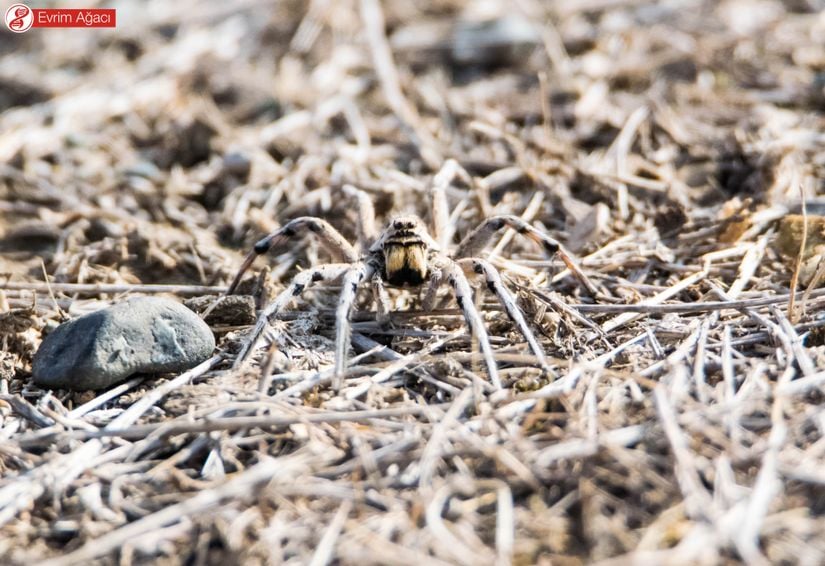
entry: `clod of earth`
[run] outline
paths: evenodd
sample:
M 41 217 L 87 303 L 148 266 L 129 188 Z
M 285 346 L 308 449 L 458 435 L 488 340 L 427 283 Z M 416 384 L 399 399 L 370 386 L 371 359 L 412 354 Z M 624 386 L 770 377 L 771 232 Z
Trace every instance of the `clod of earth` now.
M 168 299 L 153 297 L 136 297 L 110 307 L 85 315 L 62 324 L 46 337 L 36 354 L 33 363 L 33 380 L 40 387 L 80 390 L 105 388 L 137 373 L 157 373 L 182 371 L 195 366 L 209 357 L 215 348 L 215 339 L 208 326 L 194 313 L 179 303 Z
M 819 266 L 825 256 L 825 216 L 815 215 L 807 215 L 807 231 L 805 230 L 806 224 L 806 217 L 800 214 L 788 214 L 780 220 L 778 233 L 775 244 L 786 260 L 789 270 L 794 270 L 804 240 L 804 248 L 798 281 L 804 286 L 819 286 L 822 277 L 816 277 Z

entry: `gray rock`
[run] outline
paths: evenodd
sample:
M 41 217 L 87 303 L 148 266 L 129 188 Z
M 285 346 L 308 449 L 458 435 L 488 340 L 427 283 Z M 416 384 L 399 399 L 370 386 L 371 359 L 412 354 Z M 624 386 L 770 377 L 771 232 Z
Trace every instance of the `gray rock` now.
M 85 315 L 62 324 L 45 338 L 35 356 L 33 363 L 33 380 L 40 387 L 81 390 L 105 388 L 136 373 L 154 373 L 182 371 L 193 367 L 208 358 L 215 348 L 214 336 L 207 325 L 194 313 L 179 303 L 168 299 L 152 297 L 136 297 L 119 304 Z

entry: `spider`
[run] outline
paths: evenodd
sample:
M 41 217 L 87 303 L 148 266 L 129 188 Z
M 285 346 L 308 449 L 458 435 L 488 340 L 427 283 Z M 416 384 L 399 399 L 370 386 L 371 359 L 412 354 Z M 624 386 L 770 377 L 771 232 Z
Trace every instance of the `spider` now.
M 481 316 L 474 303 L 472 288 L 465 273 L 475 273 L 483 278 L 487 288 L 497 297 L 507 315 L 519 329 L 542 368 L 548 369 L 544 351 L 526 321 L 512 294 L 505 286 L 497 269 L 488 261 L 477 256 L 499 230 L 508 227 L 541 245 L 551 254 L 558 254 L 591 294 L 595 294 L 595 288 L 557 241 L 513 215 L 494 216 L 483 221 L 460 242 L 451 254 L 446 252 L 453 234 L 449 225 L 445 189 L 458 170 L 458 164 L 449 162 L 435 178 L 432 192 L 435 239 L 430 235 L 423 221 L 415 216 L 400 216 L 391 220 L 382 232 L 376 232 L 373 206 L 367 194 L 349 185 L 344 186 L 344 192 L 358 201 L 360 236 L 370 244 L 362 254 L 326 221 L 315 217 L 298 217 L 258 241 L 245 259 L 225 294 L 232 294 L 257 256 L 267 253 L 272 248 L 311 232 L 340 262 L 317 266 L 298 273 L 289 285 L 261 312 L 251 338 L 239 355 L 236 365 L 241 363 L 255 347 L 269 320 L 284 309 L 311 285 L 318 282 L 340 280 L 342 288 L 335 313 L 336 325 L 334 374 L 335 388 L 339 389 L 343 378 L 350 339 L 349 317 L 360 285 L 369 281 L 377 307 L 377 320 L 383 324 L 389 321 L 390 300 L 385 285 L 412 288 L 428 285 L 422 307 L 430 311 L 435 303 L 437 291 L 445 281 L 449 284 L 469 329 L 478 341 L 492 385 L 497 389 L 502 389 L 493 350 Z

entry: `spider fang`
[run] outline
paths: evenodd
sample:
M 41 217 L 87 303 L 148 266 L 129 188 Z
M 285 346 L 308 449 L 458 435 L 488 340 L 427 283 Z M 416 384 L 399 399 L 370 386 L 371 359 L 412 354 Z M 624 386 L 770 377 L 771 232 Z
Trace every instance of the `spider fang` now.
M 384 248 L 386 278 L 389 283 L 396 286 L 418 286 L 426 280 L 427 274 L 427 252 L 423 242 L 396 243 L 389 240 Z

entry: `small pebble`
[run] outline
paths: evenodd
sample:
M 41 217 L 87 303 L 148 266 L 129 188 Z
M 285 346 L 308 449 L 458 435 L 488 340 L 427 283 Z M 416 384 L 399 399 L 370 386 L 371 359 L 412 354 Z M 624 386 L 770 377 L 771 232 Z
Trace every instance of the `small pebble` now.
M 243 178 L 248 177 L 251 167 L 251 160 L 245 154 L 237 152 L 232 152 L 225 155 L 223 159 L 223 168 L 224 172 Z
M 452 58 L 455 63 L 465 65 L 516 65 L 524 62 L 541 41 L 541 35 L 535 23 L 529 19 L 515 14 L 510 14 L 496 19 L 479 21 L 467 20 L 459 21 L 452 35 Z
M 175 300 L 153 297 L 135 297 L 118 304 L 77 318 L 62 324 L 45 338 L 33 360 L 33 379 L 37 385 L 45 388 L 81 390 L 106 388 L 137 373 L 153 373 L 176 372 L 189 369 L 206 360 L 215 349 L 215 339 L 209 327 L 194 313 Z

